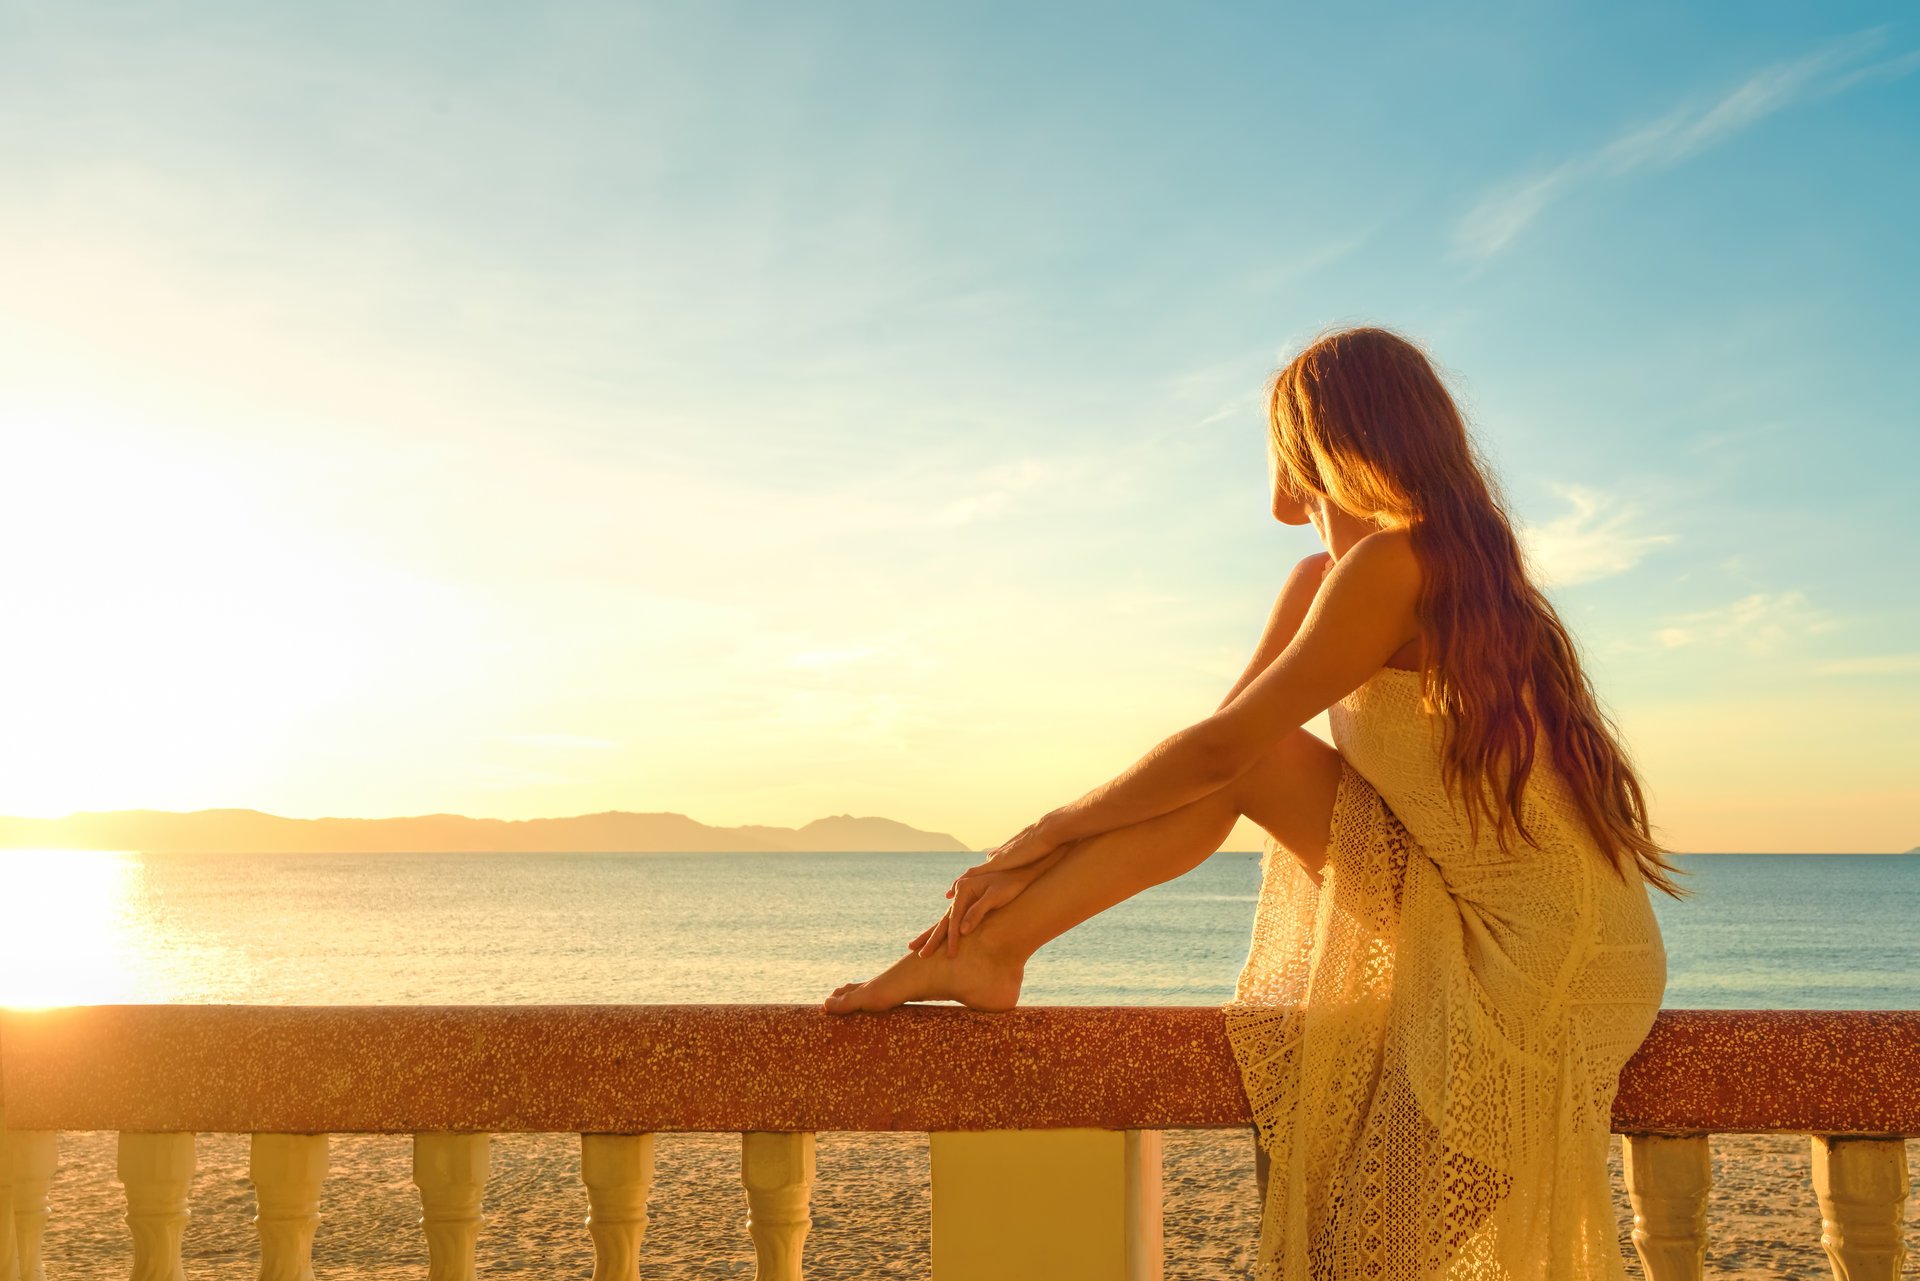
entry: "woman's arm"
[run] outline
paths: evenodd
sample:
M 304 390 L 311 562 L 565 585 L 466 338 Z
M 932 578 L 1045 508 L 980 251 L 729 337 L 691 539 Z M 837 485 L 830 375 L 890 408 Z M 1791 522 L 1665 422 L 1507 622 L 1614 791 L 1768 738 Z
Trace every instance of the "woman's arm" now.
M 1326 551 L 1302 559 L 1290 573 L 1277 598 L 1253 653 L 1244 670 L 1218 706 L 1223 710 L 1286 649 L 1302 624 L 1332 562 L 1332 558 Z
M 1325 571 L 1323 583 L 1282 651 L 1210 717 L 1169 737 L 1116 778 L 1036 823 L 1036 843 L 1047 847 L 1120 828 L 1168 813 L 1232 783 L 1286 735 L 1364 682 L 1417 633 L 1414 609 L 1421 578 L 1418 564 L 1405 533 L 1385 532 L 1365 537 Z

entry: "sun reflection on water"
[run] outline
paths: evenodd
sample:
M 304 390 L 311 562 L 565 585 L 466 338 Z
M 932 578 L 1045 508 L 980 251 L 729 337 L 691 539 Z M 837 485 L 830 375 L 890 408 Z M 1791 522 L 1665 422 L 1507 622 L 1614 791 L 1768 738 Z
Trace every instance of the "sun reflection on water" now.
M 0 850 L 0 889 L 6 901 L 4 928 L 0 928 L 0 1005 L 18 1008 L 133 1002 L 155 999 L 138 958 L 138 901 L 143 868 L 137 855 L 124 852 L 72 850 Z

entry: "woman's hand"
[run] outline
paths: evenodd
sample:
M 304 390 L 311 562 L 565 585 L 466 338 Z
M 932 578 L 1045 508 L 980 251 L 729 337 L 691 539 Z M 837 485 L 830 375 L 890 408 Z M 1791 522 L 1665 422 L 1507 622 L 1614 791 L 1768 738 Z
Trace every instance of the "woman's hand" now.
M 1060 831 L 1062 820 L 1059 811 L 1053 811 L 1031 824 L 988 853 L 985 861 L 963 873 L 963 877 L 989 871 L 1008 871 L 1044 860 L 1068 842 Z
M 1075 844 L 1070 842 L 1056 847 L 1043 858 L 1011 869 L 1002 869 L 992 862 L 970 868 L 954 881 L 946 896 L 953 900 L 945 914 L 909 943 L 909 948 L 922 956 L 931 956 L 944 944 L 950 956 L 956 954 L 960 936 L 973 931 L 988 914 L 1012 901 L 1067 852 Z
M 962 875 L 947 892 L 953 902 L 944 914 L 910 943 L 910 949 L 924 957 L 934 955 L 944 943 L 949 956 L 956 954 L 960 935 L 972 931 L 987 914 L 1017 897 L 1044 870 L 1043 865 L 1036 864 L 1010 871 Z

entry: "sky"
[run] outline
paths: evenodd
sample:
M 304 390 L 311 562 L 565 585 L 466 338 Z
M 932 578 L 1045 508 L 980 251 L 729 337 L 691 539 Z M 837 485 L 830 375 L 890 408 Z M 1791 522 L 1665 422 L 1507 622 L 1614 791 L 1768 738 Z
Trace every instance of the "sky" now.
M 1327 326 L 1383 323 L 1423 343 L 1455 389 L 1541 574 L 1651 791 L 1658 834 L 1677 851 L 1879 851 L 1920 844 L 1920 538 L 1912 518 L 1920 420 L 1920 19 L 1903 4 L 1326 5 L 31 3 L 0 0 L 0 599 L 0 814 L 245 806 L 293 816 L 677 811 L 717 826 L 881 814 L 985 848 L 1117 774 L 1164 737 L 1211 714 L 1241 671 L 1288 569 L 1320 544 L 1269 516 L 1262 387 L 1276 366 Z

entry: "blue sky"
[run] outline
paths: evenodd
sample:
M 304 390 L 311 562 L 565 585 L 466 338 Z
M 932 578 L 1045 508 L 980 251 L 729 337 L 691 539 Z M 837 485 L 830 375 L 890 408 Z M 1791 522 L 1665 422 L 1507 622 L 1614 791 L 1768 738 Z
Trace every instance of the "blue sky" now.
M 1920 305 L 1911 211 L 1920 201 L 1920 24 L 1904 6 L 1450 6 L 1447 12 L 1215 5 L 32 5 L 0 4 L 0 426 L 10 442 L 2 586 L 38 625 L 7 636 L 0 690 L 15 710 L 0 812 L 235 805 L 301 815 L 674 809 L 711 823 L 801 823 L 825 813 L 881 813 L 986 846 L 1120 770 L 1161 737 L 1211 711 L 1242 665 L 1287 567 L 1318 544 L 1266 516 L 1262 380 L 1323 326 L 1382 322 L 1420 339 L 1449 373 L 1680 849 L 1896 849 L 1920 842 L 1920 539 L 1912 524 Z

